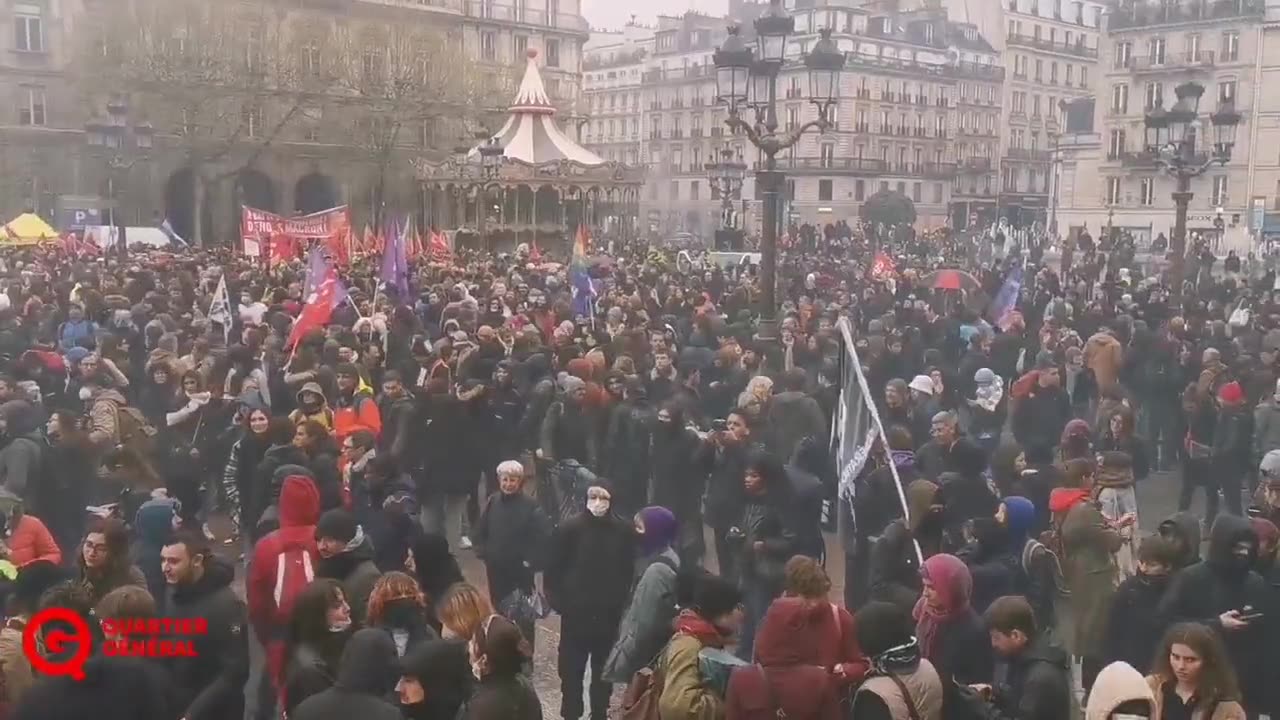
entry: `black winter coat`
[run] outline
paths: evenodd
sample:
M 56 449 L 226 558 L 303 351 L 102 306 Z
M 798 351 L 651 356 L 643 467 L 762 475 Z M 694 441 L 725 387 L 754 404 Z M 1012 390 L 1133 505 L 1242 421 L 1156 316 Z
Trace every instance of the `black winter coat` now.
M 1160 619 L 1151 609 L 1158 607 L 1170 583 L 1169 576 L 1151 577 L 1136 575 L 1123 580 L 1113 596 L 1109 614 L 1108 627 L 1105 649 L 1105 664 L 1116 662 L 1126 662 L 1144 675 L 1150 672 L 1154 652 L 1160 641 L 1163 630 Z
M 1246 707 L 1259 707 L 1266 695 L 1266 669 L 1271 655 L 1266 646 L 1266 633 L 1249 631 L 1225 632 L 1218 618 L 1223 613 L 1248 607 L 1260 609 L 1270 608 L 1271 589 L 1261 576 L 1248 568 L 1255 564 L 1251 557 L 1243 568 L 1232 555 L 1232 548 L 1238 542 L 1252 542 L 1256 554 L 1257 540 L 1248 520 L 1230 515 L 1221 515 L 1212 528 L 1208 555 L 1205 560 L 1182 570 L 1175 575 L 1158 609 L 1158 613 L 1165 628 L 1177 622 L 1199 622 L 1217 631 L 1223 638 L 1230 658 L 1237 673 Z
M 1071 716 L 1071 695 L 1072 689 L 1069 657 L 1065 651 L 1038 638 L 1017 657 L 997 664 L 993 687 L 992 712 L 986 717 L 991 720 L 1069 720 Z
M 938 628 L 933 651 L 927 658 L 933 663 L 944 683 L 950 678 L 961 685 L 974 684 L 991 684 L 993 679 L 993 661 L 989 634 L 981 618 L 970 609 L 967 613 Z
M 560 525 L 552 536 L 544 576 L 550 604 L 562 617 L 562 633 L 599 638 L 613 638 L 630 599 L 632 575 L 636 557 L 634 528 L 627 522 L 611 514 L 599 518 L 583 511 Z
M 499 602 L 516 589 L 528 591 L 532 588 L 534 573 L 542 570 L 543 559 L 550 533 L 550 524 L 536 500 L 520 492 L 508 496 L 500 492 L 490 496 L 470 537 L 475 544 L 477 556 L 484 560 L 489 577 L 491 598 Z
M 183 706 L 175 696 L 172 679 L 161 664 L 138 658 L 98 656 L 90 659 L 84 666 L 85 679 L 79 680 L 64 676 L 40 677 L 26 691 L 9 716 L 11 720 L 80 720 L 87 718 L 106 720 L 174 720 L 182 716 Z
M 203 620 L 207 625 L 207 634 L 191 636 L 195 651 L 195 657 L 177 658 L 168 663 L 184 710 L 180 716 L 186 720 L 216 720 L 243 715 L 244 685 L 248 677 L 247 627 L 245 606 L 230 587 L 235 571 L 230 565 L 217 558 L 206 559 L 203 576 L 193 584 L 171 586 L 164 610 L 164 617 Z

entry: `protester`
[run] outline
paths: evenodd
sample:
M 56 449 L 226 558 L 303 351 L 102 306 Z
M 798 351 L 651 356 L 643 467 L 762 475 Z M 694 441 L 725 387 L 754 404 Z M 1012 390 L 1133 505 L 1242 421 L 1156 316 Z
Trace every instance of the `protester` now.
M 692 720 L 705 718 L 716 719 L 724 717 L 725 710 L 723 698 L 709 687 L 700 669 L 699 654 L 704 648 L 723 649 L 736 634 L 742 621 L 741 594 L 733 584 L 719 577 L 707 575 L 698 577 L 686 576 L 679 593 L 681 610 L 675 622 L 675 633 L 656 664 L 664 679 L 658 703 L 660 715 L 663 720 Z
M 393 639 L 397 657 L 403 658 L 418 645 L 437 638 L 437 633 L 428 622 L 426 601 L 422 592 L 411 576 L 401 572 L 391 572 L 379 577 L 371 590 L 368 600 L 367 627 L 383 630 Z
M 1157 651 L 1152 674 L 1147 679 L 1153 695 L 1152 720 L 1168 720 L 1179 717 L 1202 717 L 1211 720 L 1244 720 L 1246 713 L 1240 702 L 1242 698 L 1231 663 L 1220 639 L 1211 629 L 1195 623 L 1182 623 L 1174 626 L 1166 633 Z
M 671 624 L 675 617 L 678 579 L 683 564 L 674 547 L 678 531 L 675 516 L 665 508 L 652 506 L 643 509 L 636 515 L 635 524 L 640 546 L 640 569 L 630 602 L 619 626 L 618 637 L 604 666 L 604 677 L 614 683 L 627 683 L 635 672 L 655 658 L 671 635 Z
M 333 686 L 343 650 L 352 633 L 351 609 L 344 596 L 341 584 L 333 579 L 317 579 L 307 586 L 297 598 L 292 612 L 285 645 L 286 661 L 283 690 L 283 707 L 286 715 L 291 716 L 298 705 L 308 698 Z
M 1090 692 L 1085 710 L 1085 720 L 1117 720 L 1126 717 L 1154 719 L 1155 699 L 1142 674 L 1131 666 L 1121 662 L 1113 662 L 1100 671 Z
M 954 681 L 961 684 L 990 683 L 992 676 L 992 658 L 982 621 L 971 605 L 972 579 L 968 569 L 961 560 L 952 555 L 940 554 L 926 559 L 920 571 L 924 590 L 915 607 L 916 632 L 922 656 L 931 662 L 945 682 Z
M 1164 629 L 1159 617 L 1151 610 L 1159 605 L 1167 590 L 1178 559 L 1178 549 L 1173 541 L 1157 535 L 1143 539 L 1137 555 L 1137 572 L 1119 585 L 1112 599 L 1108 617 L 1105 660 L 1109 662 L 1122 662 L 1140 672 L 1147 672 L 1151 662 L 1151 648 L 1157 644 Z
M 873 601 L 859 610 L 855 618 L 859 645 L 870 660 L 871 668 L 867 680 L 855 691 L 850 716 L 863 720 L 941 720 L 943 712 L 944 681 L 929 660 L 923 657 L 908 614 L 892 604 Z
M 100 601 L 109 592 L 124 585 L 147 586 L 146 578 L 130 560 L 128 531 L 120 520 L 106 519 L 91 523 L 82 543 L 81 550 L 77 554 L 80 582 L 88 589 L 92 602 Z
M 402 720 L 401 712 L 388 698 L 397 679 L 396 655 L 393 641 L 386 633 L 372 629 L 359 630 L 351 637 L 342 653 L 338 671 L 332 687 L 311 696 L 302 702 L 289 717 L 293 720 L 334 720 L 356 718 L 363 720 Z
M 836 687 L 825 667 L 806 662 L 812 652 L 804 641 L 814 634 L 806 629 L 818 617 L 828 615 L 828 608 L 816 607 L 797 598 L 782 598 L 772 603 L 761 624 L 755 647 L 755 664 L 735 670 L 730 677 L 726 697 L 726 719 L 767 720 L 781 717 L 812 718 L 816 720 L 835 720 L 841 717 Z
M 988 717 L 1045 720 L 1070 720 L 1072 688 L 1070 658 L 1062 649 L 1049 643 L 1037 628 L 1033 611 L 1025 599 L 1019 596 L 1006 596 L 995 600 L 985 613 L 985 622 L 990 634 L 991 644 L 997 657 L 995 675 L 999 680 L 993 685 L 977 685 L 991 706 L 993 712 Z
M 471 695 L 474 678 L 466 662 L 459 662 L 459 657 L 449 641 L 434 640 L 419 646 L 401 660 L 400 678 L 396 688 L 401 711 L 407 720 L 455 720 Z
M 374 562 L 374 552 L 372 543 L 351 513 L 342 509 L 332 509 L 321 515 L 316 524 L 316 544 L 319 560 L 315 571 L 317 577 L 336 579 L 341 583 L 351 608 L 352 617 L 357 626 L 365 623 L 370 594 L 381 574 Z

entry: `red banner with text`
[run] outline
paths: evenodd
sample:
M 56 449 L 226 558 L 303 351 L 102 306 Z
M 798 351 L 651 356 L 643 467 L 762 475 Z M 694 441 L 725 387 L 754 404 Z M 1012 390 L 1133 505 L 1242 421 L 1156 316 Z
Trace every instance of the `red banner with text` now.
M 242 205 L 242 250 L 247 257 L 262 257 L 270 266 L 300 257 L 312 243 L 323 243 L 326 253 L 336 265 L 347 265 L 350 260 L 350 244 L 351 222 L 349 208 L 345 205 L 314 213 L 288 218 L 263 210 Z

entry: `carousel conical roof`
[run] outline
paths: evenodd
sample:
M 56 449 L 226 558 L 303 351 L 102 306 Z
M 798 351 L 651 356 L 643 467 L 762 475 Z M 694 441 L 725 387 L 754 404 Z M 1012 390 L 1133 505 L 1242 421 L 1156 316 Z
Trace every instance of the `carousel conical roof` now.
M 590 167 L 603 165 L 605 161 L 564 134 L 554 120 L 556 109 L 548 97 L 536 60 L 538 50 L 528 49 L 526 70 L 510 110 L 508 121 L 495 136 L 506 158 L 533 165 L 539 165 L 568 161 Z

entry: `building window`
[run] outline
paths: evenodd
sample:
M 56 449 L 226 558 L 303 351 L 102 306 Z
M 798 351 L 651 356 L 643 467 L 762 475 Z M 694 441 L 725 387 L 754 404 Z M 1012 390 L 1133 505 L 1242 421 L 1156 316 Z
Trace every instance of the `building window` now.
M 20 4 L 15 6 L 15 50 L 29 52 L 43 52 L 44 48 L 42 19 L 40 6 Z
M 1040 59 L 1036 59 L 1035 63 L 1035 67 L 1034 80 L 1037 82 L 1043 82 L 1043 61 Z
M 679 189 L 679 185 L 678 181 L 670 181 L 670 199 L 674 201 L 678 201 L 680 196 Z
M 906 181 L 898 181 L 895 188 L 898 193 L 905 196 L 906 194 Z
M 786 126 L 788 130 L 793 129 L 799 126 L 799 107 L 795 106 L 788 106 L 787 111 L 787 115 Z
M 513 38 L 513 56 L 512 61 L 515 63 L 520 63 L 526 54 L 528 46 L 528 37 L 523 35 L 515 35 Z
M 1112 93 L 1111 109 L 1112 113 L 1122 115 L 1127 114 L 1128 110 L 1128 91 L 1129 89 L 1127 84 L 1118 84 L 1113 86 Z
M 1108 154 L 1109 158 L 1114 159 L 1121 157 L 1126 150 L 1126 131 L 1122 129 L 1114 129 L 1110 131 L 1109 139 Z
M 1144 206 L 1150 206 L 1154 204 L 1154 189 L 1155 183 L 1153 177 L 1143 177 L 1140 181 L 1140 192 L 1139 203 Z
M 1238 31 L 1228 31 L 1223 33 L 1221 47 L 1220 60 L 1224 62 L 1234 62 L 1239 60 L 1240 35 Z
M 496 61 L 496 34 L 493 32 L 481 32 L 481 51 L 482 59 L 488 61 Z
M 252 138 L 258 136 L 262 129 L 262 115 L 260 107 L 247 107 L 242 112 L 242 125 L 246 136 Z
M 1210 203 L 1215 207 L 1225 206 L 1228 202 L 1228 177 L 1224 175 L 1213 176 L 1212 193 Z
M 1131 41 L 1126 41 L 1115 44 L 1114 61 L 1114 69 L 1127 69 L 1131 61 L 1133 46 Z
M 1187 34 L 1185 39 L 1186 53 L 1188 59 L 1193 61 L 1198 58 L 1200 49 L 1200 34 Z
M 546 42 L 546 67 L 560 68 L 560 51 L 559 41 L 554 39 L 548 39 Z
M 690 184 L 690 200 L 694 201 L 698 201 L 700 198 L 700 181 L 692 181 Z
M 913 202 L 918 203 L 922 202 L 923 193 L 922 188 L 922 182 L 914 182 L 912 185 L 912 198 Z
M 423 119 L 420 127 L 419 142 L 420 146 L 425 147 L 430 147 L 434 145 L 436 133 L 436 126 L 434 118 Z
M 1148 41 L 1148 59 L 1152 65 L 1164 65 L 1166 58 L 1166 42 L 1164 38 L 1153 38 Z
M 1230 103 L 1234 103 L 1237 96 L 1237 80 L 1228 80 L 1218 83 L 1218 99 L 1219 105 Z
M 1119 205 L 1121 197 L 1121 178 L 1117 177 L 1108 177 L 1106 180 L 1106 186 L 1105 205 Z
M 831 143 L 825 143 L 820 146 L 820 163 L 823 168 L 828 168 L 832 167 L 835 153 L 835 145 Z
M 1163 84 L 1159 82 L 1148 82 L 1145 87 L 1144 106 L 1145 110 L 1151 110 L 1158 107 L 1163 107 Z
M 942 183 L 933 183 L 933 203 L 941 205 L 944 201 L 944 187 Z
M 1079 87 L 1084 88 L 1088 88 L 1088 66 L 1081 65 L 1080 72 Z
M 854 185 L 854 199 L 860 202 L 865 199 L 865 181 L 861 179 L 856 179 Z M 1276 194 L 1280 197 L 1280 191 Z
M 1049 82 L 1052 84 L 1058 84 L 1058 62 L 1052 62 L 1050 66 L 1050 75 Z
M 831 202 L 833 199 L 833 181 L 829 179 L 820 179 L 818 182 L 818 200 L 822 202 Z
M 46 122 L 46 101 L 44 89 L 39 87 L 21 87 L 19 98 L 19 124 L 25 126 L 44 126 Z

